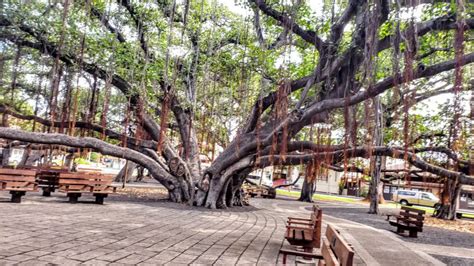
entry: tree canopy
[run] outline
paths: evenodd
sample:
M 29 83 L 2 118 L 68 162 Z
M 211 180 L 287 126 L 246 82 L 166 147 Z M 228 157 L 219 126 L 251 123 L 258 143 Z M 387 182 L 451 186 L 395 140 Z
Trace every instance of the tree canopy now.
M 3 116 L 0 138 L 27 143 L 52 144 L 92 150 L 132 161 L 144 167 L 169 190 L 171 200 L 213 208 L 240 205 L 240 187 L 246 175 L 255 169 L 273 165 L 310 165 L 318 171 L 323 168 L 363 172 L 373 177 L 381 172 L 376 162 L 383 156 L 405 160 L 408 173 L 411 165 L 426 172 L 464 184 L 474 184 L 472 153 L 472 97 L 474 4 L 467 1 L 398 1 L 380 0 L 302 1 L 247 0 L 232 4 L 214 0 L 102 1 L 1 1 L 0 38 L 0 111 Z M 369 158 L 373 163 L 361 167 L 355 158 Z M 202 167 L 202 154 L 211 161 L 210 167 Z

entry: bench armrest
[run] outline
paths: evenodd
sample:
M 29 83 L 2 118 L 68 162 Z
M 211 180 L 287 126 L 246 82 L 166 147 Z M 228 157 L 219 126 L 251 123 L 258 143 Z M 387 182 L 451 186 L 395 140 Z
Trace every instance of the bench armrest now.
M 301 251 L 289 249 L 283 249 L 283 248 L 279 250 L 279 253 L 289 255 L 305 257 L 309 257 L 319 259 L 323 259 L 323 257 L 321 253 L 313 253 Z
M 288 225 L 285 227 L 289 230 L 295 229 L 296 230 L 312 230 L 312 228 L 310 227 L 306 227 L 294 226 Z
M 311 221 L 311 219 L 304 218 L 292 217 L 288 217 L 288 221 L 294 220 L 305 221 Z
M 304 225 L 312 226 L 313 224 L 312 222 L 308 221 L 289 221 L 288 220 L 287 225 L 295 224 Z

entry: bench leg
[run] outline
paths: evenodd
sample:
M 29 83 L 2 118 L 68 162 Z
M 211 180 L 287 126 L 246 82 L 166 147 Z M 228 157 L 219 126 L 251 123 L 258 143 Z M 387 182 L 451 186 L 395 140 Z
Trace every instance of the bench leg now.
M 287 259 L 287 254 L 285 253 L 283 253 L 283 265 L 286 265 Z
M 403 228 L 399 227 L 397 227 L 397 233 L 399 234 L 403 234 L 405 230 Z
M 72 203 L 77 203 L 78 201 L 78 199 L 81 195 L 81 193 L 68 193 L 67 195 L 69 199 L 69 202 Z
M 95 198 L 96 196 L 95 203 L 99 204 L 103 204 L 104 202 L 104 200 L 107 196 L 107 194 L 94 194 Z
M 304 252 L 309 253 L 313 253 L 313 248 L 311 247 L 303 247 Z M 308 260 L 312 260 L 312 258 L 310 257 L 304 257 L 303 255 L 303 259 Z
M 43 189 L 43 191 L 42 195 L 46 197 L 52 196 L 51 195 L 51 191 L 48 189 Z
M 25 195 L 26 192 L 24 191 L 10 191 L 11 197 L 11 202 L 16 203 L 21 203 L 21 197 Z
M 415 230 L 409 230 L 409 237 L 412 237 L 417 238 L 417 232 L 419 231 Z

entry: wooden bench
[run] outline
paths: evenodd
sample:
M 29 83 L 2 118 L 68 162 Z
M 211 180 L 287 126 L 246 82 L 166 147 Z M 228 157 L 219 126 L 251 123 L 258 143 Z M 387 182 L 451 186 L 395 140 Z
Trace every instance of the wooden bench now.
M 340 265 L 345 266 L 352 266 L 353 264 L 354 251 L 350 245 L 344 240 L 338 230 L 335 229 L 332 225 L 328 224 L 326 231 L 326 237 L 322 241 L 321 253 L 317 253 L 300 251 L 295 249 L 280 249 L 280 252 L 283 256 L 283 264 L 286 264 L 288 254 L 298 257 L 311 258 L 315 259 L 319 259 L 318 265 L 323 266 L 323 265 L 332 266 Z
M 285 234 L 285 239 L 292 245 L 297 246 L 301 246 L 305 252 L 312 252 L 313 248 L 319 248 L 321 244 L 321 238 L 322 216 L 322 210 L 317 206 L 313 204 L 313 210 L 309 219 L 293 217 L 288 217 L 287 226 L 287 230 Z
M 390 219 L 392 215 L 387 215 L 387 219 L 391 225 L 397 227 L 397 233 L 401 234 L 405 232 L 405 230 L 409 230 L 409 237 L 417 237 L 417 233 L 422 231 L 425 211 L 409 207 L 403 206 L 402 207 L 399 215 L 395 216 L 395 220 Z
M 36 171 L 32 170 L 12 169 L 0 168 L 0 190 L 10 191 L 11 197 L 11 202 L 20 203 L 21 201 L 21 197 L 25 195 L 29 191 L 37 191 L 37 185 L 35 179 Z
M 103 204 L 104 200 L 110 193 L 114 193 L 117 187 L 111 186 L 114 177 L 111 175 L 106 175 L 98 173 L 84 172 L 72 172 L 70 173 L 59 173 L 59 191 L 67 193 L 68 198 L 70 203 L 77 203 L 79 197 L 81 197 L 82 193 L 92 193 L 96 197 L 95 202 L 99 204 Z

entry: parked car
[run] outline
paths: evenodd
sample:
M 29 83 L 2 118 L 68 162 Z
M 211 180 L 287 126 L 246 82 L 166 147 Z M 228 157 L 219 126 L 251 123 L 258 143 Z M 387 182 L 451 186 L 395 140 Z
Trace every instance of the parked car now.
M 399 202 L 400 204 L 405 205 L 420 205 L 432 207 L 436 207 L 439 203 L 440 199 L 433 194 L 429 192 L 418 191 L 402 190 L 397 190 L 393 195 L 393 201 Z
M 261 177 L 260 176 L 252 175 L 248 175 L 246 179 L 251 181 L 252 183 L 256 184 L 260 184 L 262 185 L 271 187 L 273 184 L 273 182 L 267 178 L 264 177 L 260 182 Z

